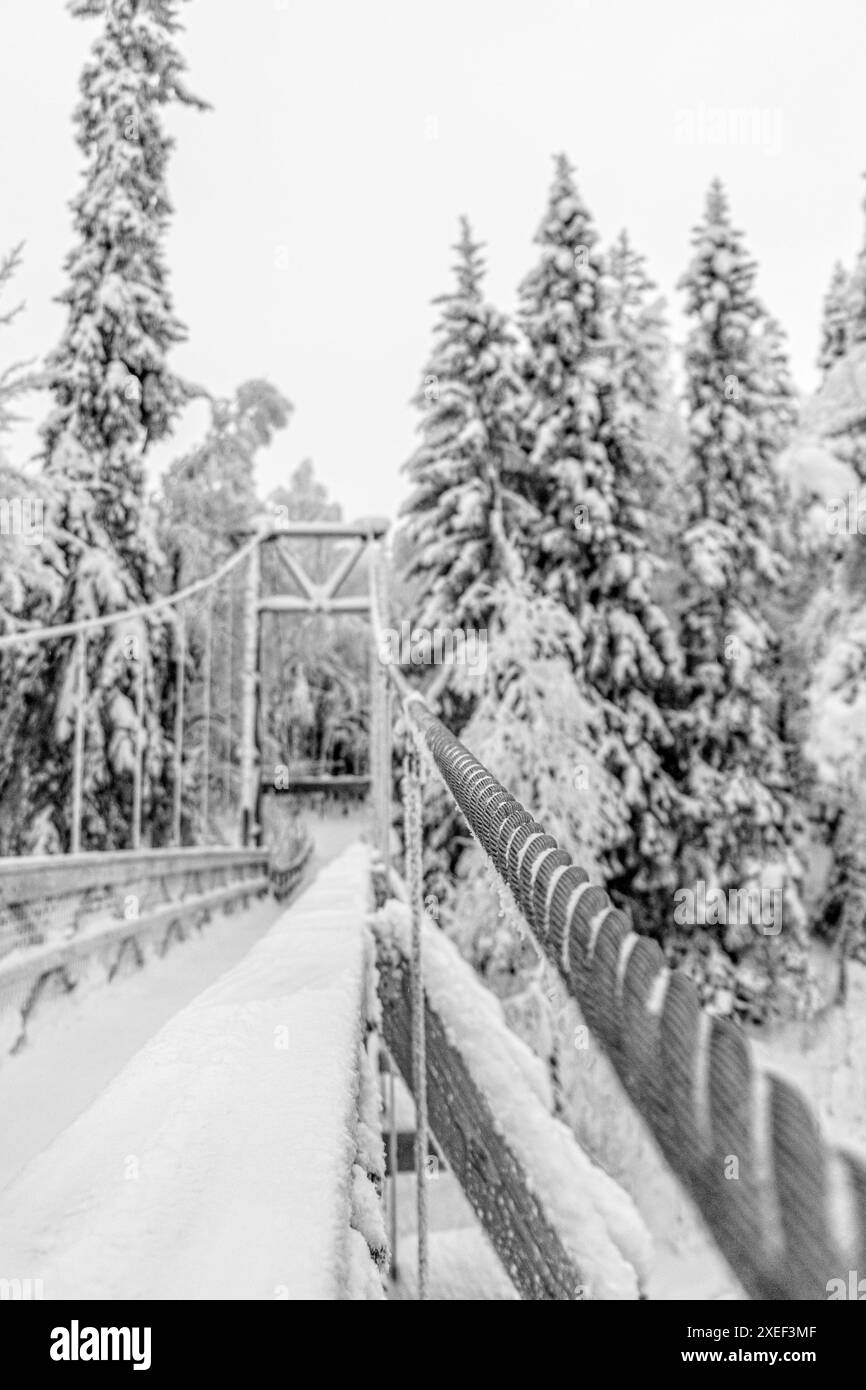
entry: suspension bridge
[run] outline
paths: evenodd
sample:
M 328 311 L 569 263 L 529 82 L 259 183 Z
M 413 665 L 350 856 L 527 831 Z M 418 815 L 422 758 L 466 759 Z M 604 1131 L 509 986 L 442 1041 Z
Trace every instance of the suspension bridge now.
M 430 1196 L 440 1172 L 454 1179 L 497 1258 L 504 1295 L 530 1299 L 646 1299 L 652 1282 L 652 1246 L 634 1202 L 587 1154 L 555 1111 L 546 1068 L 505 1025 L 501 1007 L 426 912 L 421 864 L 423 780 L 442 783 L 485 855 L 516 921 L 579 1010 L 591 1043 L 618 1077 L 622 1106 L 633 1111 L 747 1298 L 824 1299 L 829 1281 L 866 1268 L 866 1168 L 861 1157 L 829 1144 L 804 1096 L 784 1079 L 760 1069 L 741 1030 L 701 1009 L 695 987 L 621 911 L 443 722 L 398 666 L 380 661 L 385 614 L 381 529 L 268 521 L 212 576 L 154 604 L 74 624 L 9 633 L 0 638 L 0 659 L 19 661 L 34 644 L 73 644 L 76 690 L 69 799 L 70 853 L 0 859 L 0 1067 L 16 1067 L 47 995 L 73 993 L 86 970 L 112 978 L 132 963 L 146 981 L 151 962 L 225 912 L 264 913 L 270 897 L 281 902 L 238 961 L 166 1022 L 82 1113 L 0 1189 L 0 1284 L 7 1296 L 59 1298 L 373 1298 L 383 1296 L 383 1271 L 407 1263 L 396 1220 L 400 1173 L 413 1168 L 416 1233 L 410 1248 L 412 1297 L 432 1297 Z M 268 802 L 279 757 L 262 732 L 263 630 L 267 615 L 353 615 L 366 623 L 370 641 L 370 757 L 368 773 L 351 775 L 353 789 L 367 792 L 367 830 L 317 871 L 307 842 L 277 853 L 269 835 Z M 89 842 L 87 828 L 88 643 L 111 628 L 135 638 L 129 846 L 109 852 Z M 148 775 L 148 634 L 156 623 L 174 633 L 174 762 L 160 789 Z M 310 541 L 328 542 L 339 558 L 327 577 L 312 578 L 299 555 Z M 403 797 L 402 845 L 393 832 L 395 786 Z M 230 634 L 224 652 L 213 645 L 217 610 Z M 188 843 L 193 822 L 219 843 Z M 397 1088 L 413 1100 L 409 1125 L 402 1120 Z M 154 843 L 155 824 L 171 825 L 170 843 Z M 306 772 L 306 791 L 335 783 Z M 346 582 L 360 570 L 364 589 L 346 593 Z M 191 632 L 201 660 L 187 661 Z

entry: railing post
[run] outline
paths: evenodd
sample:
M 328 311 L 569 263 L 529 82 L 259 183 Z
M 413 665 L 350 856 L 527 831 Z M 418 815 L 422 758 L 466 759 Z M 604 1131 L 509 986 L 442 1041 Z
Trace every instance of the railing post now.
M 177 645 L 176 668 L 176 697 L 174 743 L 173 823 L 173 842 L 178 848 L 181 844 L 182 820 L 182 796 L 184 717 L 184 690 L 186 659 L 186 625 L 184 617 L 179 608 L 176 615 L 176 639 Z
M 76 706 L 73 753 L 72 821 L 71 832 L 71 852 L 75 854 L 81 851 L 82 794 L 84 744 L 85 740 L 86 670 L 86 634 L 80 630 L 76 639 L 77 674 L 76 691 Z
M 259 760 L 256 747 L 259 688 L 259 633 L 260 550 L 257 545 L 250 553 L 245 592 L 245 623 L 243 641 L 241 761 L 241 809 L 240 842 L 245 847 L 258 842 L 257 812 L 259 797 L 256 781 L 260 779 Z
M 137 658 L 136 683 L 136 710 L 137 726 L 134 769 L 133 794 L 132 848 L 137 851 L 141 846 L 143 782 L 143 760 L 145 735 L 144 718 L 145 674 L 145 658 L 144 639 L 142 639 L 142 646 Z
M 391 1278 L 396 1281 L 399 1273 L 398 1250 L 398 1137 L 396 1103 L 396 1066 L 389 1052 L 387 1056 L 388 1072 L 388 1144 L 390 1167 L 390 1192 L 389 1215 L 391 1259 Z
M 371 712 L 370 769 L 376 846 L 383 865 L 385 881 L 387 885 L 390 866 L 391 784 L 392 752 L 391 705 L 391 690 L 388 671 L 378 646 L 379 633 L 375 629 L 376 614 L 381 622 L 386 614 L 383 570 L 381 560 L 381 547 L 377 542 L 369 545 L 369 571 L 373 625 L 371 651 Z
M 213 650 L 213 630 L 214 612 L 213 589 L 208 591 L 208 598 L 205 609 L 206 628 L 203 673 L 203 741 L 201 807 L 203 831 L 206 836 L 209 810 L 210 744 Z
M 380 853 L 384 868 L 386 886 L 390 875 L 392 764 L 392 705 L 393 693 L 386 673 L 383 669 L 381 677 L 383 686 L 383 730 L 379 756 L 382 782 L 382 804 L 380 828 Z
M 411 741 L 404 763 L 404 838 L 408 889 L 412 928 L 411 974 L 413 1087 L 416 1115 L 415 1140 L 415 1157 L 417 1204 L 418 1276 L 418 1300 L 423 1301 L 427 1299 L 428 1239 L 427 1161 L 429 1144 L 428 1138 L 425 997 L 423 978 L 422 943 L 423 897 L 421 765 L 418 750 Z
M 225 738 L 223 764 L 223 786 L 222 809 L 228 816 L 232 803 L 233 704 L 234 644 L 234 599 L 231 576 L 228 577 L 227 588 L 226 687 Z

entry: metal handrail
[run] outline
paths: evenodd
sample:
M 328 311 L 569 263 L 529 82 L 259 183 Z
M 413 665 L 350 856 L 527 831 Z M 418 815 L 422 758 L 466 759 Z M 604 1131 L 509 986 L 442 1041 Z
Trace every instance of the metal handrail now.
M 197 847 L 90 852 L 51 856 L 0 857 L 0 908 L 71 895 L 99 888 L 113 887 L 128 881 L 140 882 L 152 879 L 176 877 L 214 869 L 267 868 L 268 854 L 265 850 L 218 847 Z
M 737 1026 L 702 1009 L 694 982 L 680 969 L 669 969 L 657 942 L 634 932 L 632 923 L 532 815 L 446 727 L 397 667 L 387 667 L 405 716 L 474 835 L 512 895 L 538 947 L 557 970 L 567 990 L 580 1007 L 593 1038 L 610 1059 L 632 1103 L 645 1120 L 669 1165 L 696 1202 L 715 1241 L 750 1296 L 765 1299 L 824 1299 L 831 1279 L 844 1278 L 849 1268 L 866 1269 L 866 1159 L 825 1143 L 813 1110 L 797 1087 L 757 1065 L 747 1038 Z M 855 1219 L 849 1242 L 840 1238 L 831 1218 L 831 1185 L 842 1188 Z M 380 617 L 374 608 L 374 632 L 378 639 Z

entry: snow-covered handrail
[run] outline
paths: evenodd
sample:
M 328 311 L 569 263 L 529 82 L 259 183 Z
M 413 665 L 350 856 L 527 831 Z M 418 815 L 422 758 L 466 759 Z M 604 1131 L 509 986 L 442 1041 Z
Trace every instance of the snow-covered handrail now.
M 0 860 L 0 1054 L 8 1043 L 14 1051 L 28 1033 L 33 1010 L 48 982 L 58 980 L 71 990 L 85 962 L 100 961 L 112 980 L 125 954 L 130 950 L 140 965 L 146 960 L 145 942 L 161 956 L 174 935 L 183 939 L 191 927 L 199 928 L 216 910 L 226 910 L 269 891 L 269 857 L 266 851 L 210 847 L 91 853 Z
M 387 668 L 408 722 L 471 829 L 513 897 L 537 943 L 579 1005 L 594 1038 L 608 1054 L 631 1101 L 647 1123 L 673 1171 L 696 1202 L 716 1242 L 750 1296 L 763 1299 L 824 1299 L 831 1279 L 845 1278 L 849 1269 L 866 1269 L 866 1164 L 860 1156 L 830 1147 L 822 1138 L 817 1120 L 802 1093 L 785 1079 L 759 1069 L 744 1033 L 728 1020 L 709 1015 L 700 1005 L 694 982 L 681 970 L 670 970 L 656 941 L 636 934 L 627 918 L 531 815 L 451 733 L 393 665 Z M 841 1196 L 844 1210 L 852 1214 L 851 1229 L 839 1230 L 830 1214 Z
M 507 1025 L 502 1006 L 452 942 L 422 913 L 424 984 L 422 999 L 427 1045 L 430 1121 L 437 1143 L 520 1296 L 526 1300 L 638 1299 L 650 1276 L 653 1243 L 631 1199 L 584 1151 L 567 1125 L 556 1115 L 547 1067 Z M 394 874 L 395 896 L 373 917 L 382 1030 L 388 1051 L 416 1099 L 415 1027 L 417 1004 L 412 991 L 413 930 L 408 887 Z
M 200 846 L 131 850 L 89 851 L 76 854 L 0 857 L 0 912 L 11 907 L 84 893 L 93 893 L 112 887 L 157 880 L 166 882 L 191 876 L 218 874 L 227 877 L 247 871 L 267 872 L 269 857 L 266 850 L 229 848 L 222 846 Z

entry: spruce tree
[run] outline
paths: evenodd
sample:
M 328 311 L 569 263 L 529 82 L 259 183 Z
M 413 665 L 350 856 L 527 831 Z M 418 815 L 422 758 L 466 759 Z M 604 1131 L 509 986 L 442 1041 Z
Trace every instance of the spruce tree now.
M 757 323 L 756 346 L 756 360 L 759 373 L 758 396 L 763 405 L 759 437 L 765 460 L 769 463 L 776 463 L 781 452 L 791 443 L 798 421 L 799 409 L 796 389 L 793 380 L 784 332 L 775 318 L 765 313 Z
M 538 585 L 577 614 L 585 600 L 585 576 L 597 569 L 610 526 L 614 484 L 612 466 L 599 436 L 601 410 L 598 393 L 608 371 L 606 334 L 602 303 L 604 266 L 594 225 L 577 189 L 569 160 L 562 154 L 557 157 L 547 207 L 534 241 L 541 248 L 537 266 L 526 276 L 519 289 L 519 321 L 528 345 L 521 364 L 528 398 L 522 436 L 531 465 L 530 479 L 540 513 L 530 541 L 529 567 Z
M 468 221 L 463 218 L 456 247 L 455 289 L 433 301 L 441 307 L 432 349 L 414 402 L 423 413 L 420 425 L 421 442 L 405 468 L 412 490 L 402 510 L 404 538 L 412 556 L 406 578 L 415 585 L 420 599 L 416 620 L 419 627 L 486 628 L 492 613 L 491 596 L 500 578 L 515 571 L 530 509 L 525 498 L 525 464 L 517 443 L 522 391 L 514 362 L 514 338 L 503 315 L 482 297 L 484 271 L 483 245 L 474 241 Z
M 41 379 L 31 363 L 13 360 L 0 368 L 0 633 L 15 630 L 17 617 L 39 602 L 45 603 L 56 588 L 56 555 L 49 552 L 44 543 L 44 500 L 41 487 L 31 475 L 13 464 L 8 456 L 7 439 L 23 417 L 19 414 L 21 398 L 40 385 Z M 5 302 L 21 261 L 22 247 L 20 243 L 0 258 L 0 329 L 13 326 L 24 308 L 23 304 Z M 9 655 L 5 663 L 9 677 L 18 660 Z
M 652 444 L 647 420 L 665 356 L 658 309 L 649 299 L 650 282 L 627 240 L 620 239 L 609 284 L 593 223 L 576 187 L 570 162 L 559 156 L 546 212 L 536 238 L 541 250 L 538 265 L 524 280 L 520 293 L 520 319 L 528 344 L 523 367 L 529 400 L 525 431 L 533 490 L 543 519 L 532 537 L 527 568 L 531 581 L 567 608 L 583 637 L 575 674 L 587 694 L 603 711 L 597 754 L 621 790 L 622 820 L 608 839 L 602 861 L 608 889 L 657 918 L 659 893 L 671 885 L 673 846 L 670 830 L 676 793 L 668 765 L 672 741 L 664 708 L 674 697 L 679 657 L 673 632 L 652 594 L 658 562 L 649 543 L 652 525 L 642 498 L 656 492 L 661 463 Z
M 173 142 L 164 131 L 164 109 L 174 103 L 202 107 L 184 84 L 185 65 L 177 44 L 178 0 L 70 0 L 73 15 L 98 18 L 101 29 L 82 73 L 80 101 L 75 114 L 76 139 L 85 159 L 83 185 L 72 205 L 76 243 L 66 263 L 68 286 L 60 297 L 68 312 L 60 343 L 47 362 L 47 380 L 55 405 L 43 429 L 43 469 L 52 497 L 49 525 L 63 558 L 64 583 L 61 601 L 40 617 L 55 624 L 115 612 L 154 598 L 159 562 L 153 520 L 145 494 L 145 459 L 150 446 L 167 435 L 188 393 L 169 365 L 170 350 L 185 337 L 170 296 L 163 245 L 171 213 L 165 178 Z M 145 814 L 156 828 L 171 796 L 165 785 L 167 746 L 165 727 L 171 718 L 160 693 L 159 666 L 168 640 L 163 626 L 138 621 L 89 635 L 87 646 L 88 688 L 84 793 L 84 844 L 106 848 L 129 843 L 136 720 L 134 702 L 138 661 L 144 662 L 146 687 Z M 61 847 L 69 842 L 68 808 L 76 681 L 74 644 L 66 641 L 34 651 L 22 693 L 22 743 L 37 772 L 30 823 L 21 827 L 25 846 Z
M 616 384 L 618 414 L 617 431 L 623 442 L 630 439 L 633 452 L 640 457 L 642 464 L 637 483 L 643 503 L 649 510 L 658 511 L 660 498 L 668 482 L 670 463 L 667 453 L 667 424 L 673 399 L 670 376 L 670 349 L 664 303 L 646 269 L 645 258 L 633 247 L 627 232 L 623 229 L 607 253 L 605 287 L 611 351 L 611 380 Z
M 692 324 L 686 346 L 690 466 L 687 482 L 689 513 L 682 549 L 683 585 L 682 638 L 685 660 L 685 705 L 676 723 L 685 794 L 679 853 L 682 886 L 701 880 L 724 891 L 784 884 L 784 928 L 780 937 L 762 937 L 754 924 L 719 924 L 686 933 L 687 954 L 708 995 L 722 1011 L 762 1012 L 772 979 L 804 966 L 796 947 L 803 924 L 798 892 L 799 867 L 795 853 L 797 810 L 791 784 L 792 749 L 782 738 L 779 725 L 778 640 L 767 613 L 785 571 L 777 534 L 777 483 L 770 455 L 772 400 L 767 396 L 766 316 L 755 289 L 756 268 L 730 218 L 726 196 L 718 180 L 710 188 L 704 219 L 693 234 L 693 258 L 682 283 Z
M 849 346 L 866 342 L 866 235 L 859 251 L 848 286 L 848 338 Z M 866 213 L 866 197 L 861 204 Z
M 59 554 L 44 531 L 45 493 L 44 482 L 13 463 L 8 456 L 7 439 L 20 419 L 20 399 L 40 381 L 27 362 L 13 361 L 0 368 L 0 635 L 14 634 L 31 613 L 50 607 L 59 597 Z M 20 828 L 22 807 L 28 804 L 32 781 L 30 769 L 23 763 L 15 739 L 19 702 L 20 676 L 27 652 L 13 648 L 0 654 L 0 848 L 14 843 Z M 21 246 L 16 246 L 0 260 L 0 329 L 13 326 L 24 305 L 8 304 L 6 299 L 21 258 Z
M 830 283 L 823 304 L 823 315 L 818 363 L 824 378 L 832 366 L 846 355 L 851 344 L 850 303 L 851 290 L 849 277 L 841 261 L 836 261 Z

